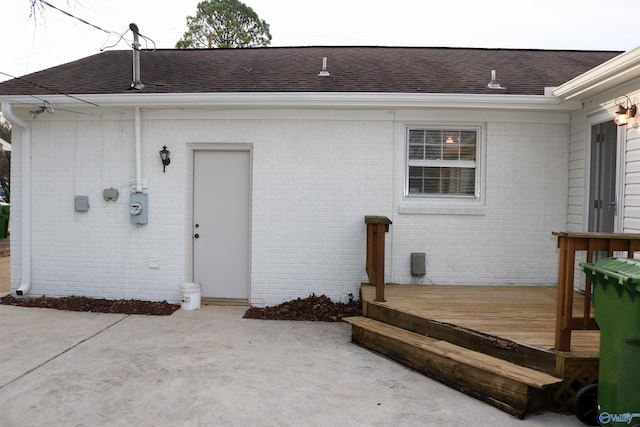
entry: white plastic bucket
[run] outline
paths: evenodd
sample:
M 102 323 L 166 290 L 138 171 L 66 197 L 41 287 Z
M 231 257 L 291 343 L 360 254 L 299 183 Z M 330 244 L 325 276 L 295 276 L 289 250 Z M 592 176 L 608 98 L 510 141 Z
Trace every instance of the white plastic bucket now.
M 190 310 L 199 309 L 201 305 L 201 285 L 198 283 L 185 283 L 180 285 L 181 299 L 181 309 L 186 310 Z

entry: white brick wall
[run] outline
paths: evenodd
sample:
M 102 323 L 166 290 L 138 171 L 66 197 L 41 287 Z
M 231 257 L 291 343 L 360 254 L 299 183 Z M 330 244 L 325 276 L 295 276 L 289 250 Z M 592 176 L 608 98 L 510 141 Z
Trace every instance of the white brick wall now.
M 171 209 L 174 194 L 184 194 L 183 174 L 162 174 L 157 152 L 157 143 L 151 139 L 145 140 L 144 149 L 147 154 L 143 162 L 143 175 L 149 179 L 149 224 L 144 226 L 130 225 L 128 209 L 130 190 L 129 179 L 135 175 L 134 166 L 133 121 L 124 119 L 102 122 L 90 120 L 77 121 L 35 121 L 32 136 L 32 237 L 32 295 L 85 295 L 108 298 L 140 298 L 156 300 L 168 299 L 176 301 L 178 297 L 177 287 L 184 279 L 184 250 L 182 245 L 176 245 L 176 237 L 183 240 L 184 209 Z M 74 198 L 77 194 L 89 196 L 90 208 L 88 212 L 74 212 Z M 121 195 L 117 201 L 105 201 L 102 196 L 102 190 L 115 187 Z M 160 268 L 148 268 L 149 257 L 160 258 Z M 178 199 L 178 206 L 182 207 L 184 203 Z
M 410 284 L 409 253 L 426 251 L 428 280 L 444 284 L 554 284 L 558 260 L 551 231 L 562 228 L 566 220 L 568 127 L 564 124 L 520 122 L 504 112 L 486 123 L 486 205 L 468 215 L 399 213 L 403 208 L 404 156 L 404 121 L 393 121 L 394 111 L 212 111 L 202 110 L 142 111 L 143 173 L 149 184 L 149 225 L 137 226 L 129 224 L 129 181 L 134 175 L 133 111 L 124 110 L 122 115 L 106 112 L 102 119 L 92 116 L 76 118 L 59 114 L 33 123 L 33 258 L 32 295 L 87 295 L 111 298 L 134 298 L 179 301 L 179 284 L 189 279 L 191 268 L 188 194 L 187 143 L 253 144 L 251 303 L 265 306 L 314 293 L 344 300 L 350 293 L 356 296 L 359 283 L 365 280 L 365 215 L 386 215 L 394 221 L 387 239 L 387 280 Z M 14 191 L 12 217 L 13 252 L 19 254 L 20 196 Z M 74 213 L 73 200 L 76 195 L 89 195 L 91 207 L 87 213 Z M 163 175 L 158 153 L 165 143 L 171 152 L 171 163 Z M 20 257 L 12 257 L 12 287 L 20 285 Z M 113 187 L 121 192 L 117 203 L 102 200 L 102 190 Z M 149 257 L 160 259 L 160 268 L 149 268 Z M 20 144 L 14 144 L 14 166 L 20 157 Z M 19 187 L 19 176 L 14 169 L 14 190 Z
M 286 129 L 283 137 L 261 143 L 257 142 L 254 149 L 252 302 L 256 304 L 269 304 L 275 299 L 285 300 L 307 296 L 312 292 L 325 294 L 334 299 L 344 299 L 350 293 L 357 297 L 359 283 L 367 277 L 364 271 L 365 247 L 364 215 L 390 212 L 392 196 L 392 175 L 393 146 L 390 137 L 390 123 L 341 121 L 337 123 L 314 121 L 273 123 L 261 128 L 265 134 L 274 134 L 267 128 L 274 126 Z
M 555 284 L 557 280 L 557 256 L 555 239 L 551 235 L 552 231 L 563 230 L 566 222 L 568 126 L 563 124 L 489 123 L 486 127 L 486 181 L 485 206 L 460 214 L 454 214 L 456 209 L 444 210 L 447 214 L 433 214 L 430 205 L 438 205 L 444 202 L 428 200 L 420 203 L 425 207 L 425 214 L 394 214 L 393 235 L 393 268 L 392 281 L 403 283 L 417 282 L 410 274 L 410 252 L 425 252 L 427 257 L 427 276 L 417 283 L 501 285 L 499 284 Z M 395 174 L 400 179 L 401 170 Z

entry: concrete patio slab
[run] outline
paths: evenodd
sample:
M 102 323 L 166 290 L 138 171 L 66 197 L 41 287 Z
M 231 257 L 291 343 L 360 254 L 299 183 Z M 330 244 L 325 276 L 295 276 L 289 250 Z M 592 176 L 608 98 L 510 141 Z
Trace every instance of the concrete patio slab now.
M 62 312 L 57 310 L 0 306 L 0 426 L 43 426 L 59 425 L 88 426 L 214 426 L 445 426 L 491 425 L 496 426 L 581 426 L 576 417 L 549 413 L 518 420 L 498 410 L 350 343 L 350 325 L 339 323 L 243 320 L 244 307 L 205 306 L 199 310 L 177 312 L 167 317 Z

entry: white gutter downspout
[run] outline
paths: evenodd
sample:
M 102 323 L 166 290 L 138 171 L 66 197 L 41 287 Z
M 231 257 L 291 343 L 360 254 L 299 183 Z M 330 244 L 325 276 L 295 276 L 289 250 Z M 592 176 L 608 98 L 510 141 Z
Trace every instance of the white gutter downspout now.
M 31 249 L 32 247 L 31 234 L 31 131 L 29 126 L 23 121 L 17 118 L 13 113 L 11 104 L 7 103 L 2 103 L 2 113 L 12 124 L 17 125 L 23 128 L 24 132 L 21 143 L 21 179 L 22 183 L 21 188 L 21 286 L 16 290 L 16 295 L 23 295 L 29 292 L 31 285 Z
M 140 107 L 135 107 L 135 174 L 136 172 L 135 181 L 135 193 L 141 193 L 143 189 L 142 175 L 142 171 L 141 134 L 141 122 Z

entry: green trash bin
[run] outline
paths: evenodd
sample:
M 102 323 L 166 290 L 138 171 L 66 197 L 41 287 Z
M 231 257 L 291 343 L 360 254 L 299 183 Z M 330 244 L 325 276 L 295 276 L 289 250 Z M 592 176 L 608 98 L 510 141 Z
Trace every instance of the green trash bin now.
M 601 331 L 599 374 L 597 390 L 597 421 L 604 426 L 631 426 L 640 425 L 640 260 L 617 258 L 609 258 L 593 263 L 579 263 L 593 283 L 593 300 L 595 308 L 595 318 Z
M 7 238 L 8 236 L 9 217 L 10 211 L 10 205 L 8 204 L 0 203 L 0 238 Z

